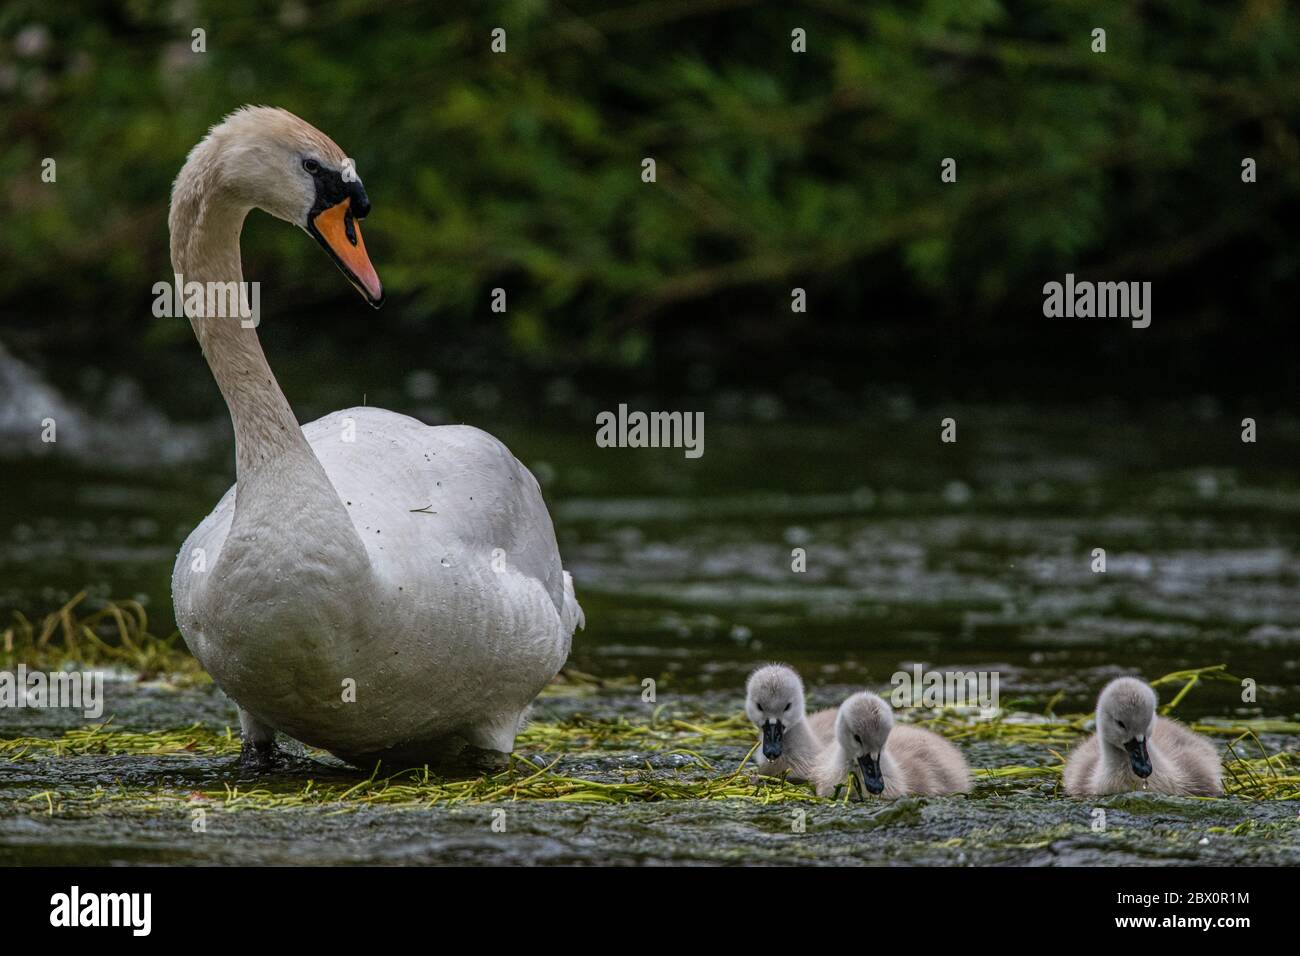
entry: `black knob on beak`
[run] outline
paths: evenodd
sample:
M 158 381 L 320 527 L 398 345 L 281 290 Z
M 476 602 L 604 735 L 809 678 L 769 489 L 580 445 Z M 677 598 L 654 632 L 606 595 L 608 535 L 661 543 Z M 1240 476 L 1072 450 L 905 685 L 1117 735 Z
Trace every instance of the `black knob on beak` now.
M 370 210 L 370 204 L 364 187 L 359 179 L 354 179 L 345 183 L 350 200 L 352 215 L 359 219 L 366 218 Z

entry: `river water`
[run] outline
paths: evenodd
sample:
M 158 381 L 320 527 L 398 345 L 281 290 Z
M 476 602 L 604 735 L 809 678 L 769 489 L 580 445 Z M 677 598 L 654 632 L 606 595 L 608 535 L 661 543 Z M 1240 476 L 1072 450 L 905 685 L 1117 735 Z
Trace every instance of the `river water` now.
M 1211 408 L 1167 407 L 1135 418 L 1115 408 L 1055 411 L 1018 406 L 918 409 L 889 405 L 843 425 L 710 421 L 704 457 L 688 461 L 679 449 L 597 449 L 593 430 L 490 427 L 541 479 L 588 623 L 574 641 L 570 667 L 610 683 L 578 692 L 559 687 L 540 701 L 533 718 L 541 725 L 583 715 L 646 722 L 653 713 L 721 717 L 739 712 L 745 675 L 756 663 L 783 659 L 802 670 L 813 705 L 832 705 L 855 687 L 885 688 L 900 668 L 996 671 L 1004 709 L 1036 713 L 1089 711 L 1102 683 L 1123 672 L 1147 677 L 1216 664 L 1256 685 L 1257 700 L 1244 703 L 1238 682 L 1205 682 L 1178 705 L 1179 718 L 1296 720 L 1300 710 L 1300 423 L 1261 420 L 1259 441 L 1243 444 L 1239 422 Z M 366 776 L 309 754 L 270 778 L 244 780 L 228 753 L 0 757 L 0 863 L 207 862 L 553 862 L 1300 863 L 1295 802 L 1173 799 L 1138 793 L 1097 802 L 1108 814 L 1100 832 L 1089 805 L 1060 796 L 1049 774 L 1014 786 L 982 780 L 971 797 L 904 801 L 891 806 L 811 804 L 798 831 L 790 802 L 664 799 L 615 805 L 519 800 L 510 803 L 505 833 L 493 828 L 492 803 L 426 808 L 368 805 L 343 814 L 332 804 L 235 812 L 217 800 L 207 834 L 196 834 L 186 808 L 149 805 L 145 798 L 215 792 L 232 783 L 294 793 L 311 781 L 345 782 Z M 145 601 L 155 633 L 171 631 L 168 580 L 176 547 L 230 482 L 229 450 L 219 445 L 209 460 L 151 469 L 148 446 L 126 463 L 38 456 L 7 462 L 0 511 L 0 611 L 46 614 L 75 593 Z M 216 688 L 111 683 L 107 713 L 118 730 L 225 729 L 235 711 Z M 563 772 L 602 781 L 730 773 L 749 749 L 738 739 L 692 747 L 712 770 L 668 750 L 614 746 L 559 754 Z M 974 767 L 1054 764 L 1048 747 L 991 740 L 960 743 Z M 0 711 L 0 737 L 56 736 L 79 722 L 65 712 Z M 1269 750 L 1296 750 L 1296 735 L 1264 735 Z M 957 442 L 939 441 L 944 417 L 957 421 Z M 641 700 L 645 678 L 655 680 L 656 703 Z

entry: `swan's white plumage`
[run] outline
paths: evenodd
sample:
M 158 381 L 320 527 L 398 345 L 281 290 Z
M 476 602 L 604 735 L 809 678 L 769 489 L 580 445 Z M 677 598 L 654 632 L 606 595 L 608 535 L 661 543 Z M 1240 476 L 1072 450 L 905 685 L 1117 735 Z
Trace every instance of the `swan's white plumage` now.
M 389 752 L 435 755 L 462 742 L 508 752 L 526 706 L 564 663 L 573 631 L 584 622 L 568 576 L 561 568 L 552 525 L 534 477 L 500 442 L 478 429 L 464 426 L 429 427 L 410 417 L 372 408 L 356 408 L 327 415 L 302 428 L 370 562 L 370 578 L 350 581 L 312 573 L 313 542 L 305 538 L 261 555 L 254 544 L 237 564 L 221 560 L 236 508 L 237 490 L 232 488 L 186 543 L 177 561 L 173 587 L 180 625 L 200 662 L 260 721 L 354 760 Z M 309 609 L 332 606 L 340 589 L 359 612 L 335 633 L 305 633 L 294 624 L 295 617 L 316 628 Z M 356 702 L 343 703 L 341 687 L 348 677 L 356 682 Z M 195 573 L 192 555 L 201 547 L 209 573 Z M 291 500 L 296 490 L 287 482 L 276 497 Z
M 237 489 L 231 489 L 185 544 L 178 559 L 173 585 L 178 618 L 199 661 L 258 719 L 304 741 L 357 760 L 390 751 L 436 754 L 461 742 L 508 752 L 526 706 L 565 662 L 574 629 L 585 624 L 568 575 L 562 570 L 551 522 L 534 477 L 498 440 L 468 426 L 429 427 L 413 418 L 374 408 L 354 408 L 325 416 L 302 427 L 370 561 L 371 580 L 341 581 L 304 572 L 313 561 L 311 540 L 297 541 L 301 554 L 278 546 L 276 554 L 251 554 L 235 565 L 221 562 L 237 504 Z M 339 587 L 361 603 L 354 628 L 330 635 L 298 633 L 292 618 L 313 605 L 330 606 Z M 242 602 L 241 596 L 254 594 L 289 611 L 283 615 Z M 237 628 L 213 634 L 204 621 L 244 617 Z M 341 687 L 346 677 L 356 681 L 356 702 L 343 703 Z M 192 555 L 201 547 L 210 573 L 194 573 Z M 279 496 L 289 500 L 296 490 L 286 483 Z
M 493 436 L 468 426 L 429 426 L 403 415 L 365 406 L 336 412 L 299 428 L 263 357 L 255 332 L 235 319 L 190 318 L 231 414 L 236 434 L 237 482 L 184 544 L 174 567 L 173 592 L 178 625 L 190 649 L 239 706 L 246 738 L 263 742 L 277 730 L 361 764 L 379 758 L 434 760 L 452 756 L 464 746 L 508 752 L 530 703 L 567 658 L 572 634 L 585 623 L 569 574 L 563 571 L 551 521 L 534 476 Z M 245 216 L 255 206 L 304 226 L 310 178 L 302 169 L 303 154 L 336 164 L 343 153 L 322 134 L 284 111 L 256 108 L 237 111 L 194 149 L 174 186 L 171 217 L 173 267 L 189 281 L 241 281 L 237 239 Z

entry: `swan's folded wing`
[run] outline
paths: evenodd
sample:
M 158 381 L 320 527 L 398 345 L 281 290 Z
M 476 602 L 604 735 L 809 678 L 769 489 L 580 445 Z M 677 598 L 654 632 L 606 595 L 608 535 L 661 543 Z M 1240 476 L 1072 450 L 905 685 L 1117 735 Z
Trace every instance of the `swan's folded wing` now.
M 407 571 L 418 574 L 420 566 L 444 552 L 452 562 L 501 560 L 511 571 L 540 582 L 569 633 L 582 624 L 582 614 L 561 565 L 553 524 L 535 477 L 498 439 L 479 429 L 462 425 L 429 426 L 413 418 L 373 407 L 341 409 L 302 427 L 377 565 L 405 565 Z

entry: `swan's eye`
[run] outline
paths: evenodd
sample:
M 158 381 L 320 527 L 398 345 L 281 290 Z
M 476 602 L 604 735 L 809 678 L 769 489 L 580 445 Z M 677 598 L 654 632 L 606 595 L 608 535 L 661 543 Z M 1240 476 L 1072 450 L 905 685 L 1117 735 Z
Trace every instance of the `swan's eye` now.
M 320 172 L 320 165 L 315 159 L 305 159 L 302 164 L 304 169 L 310 174 L 314 175 Z
M 855 742 L 861 745 L 862 741 L 859 735 L 855 733 L 854 738 Z
M 787 703 L 784 708 L 783 712 L 787 712 L 790 710 L 791 704 L 792 703 Z
M 1126 728 L 1125 724 L 1121 721 L 1118 720 L 1116 721 L 1120 729 L 1124 730 Z

